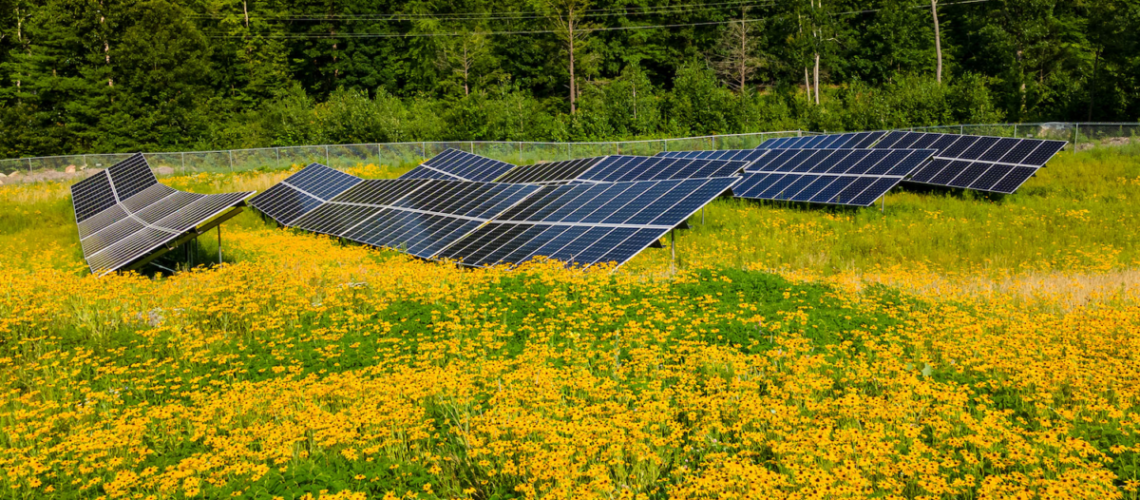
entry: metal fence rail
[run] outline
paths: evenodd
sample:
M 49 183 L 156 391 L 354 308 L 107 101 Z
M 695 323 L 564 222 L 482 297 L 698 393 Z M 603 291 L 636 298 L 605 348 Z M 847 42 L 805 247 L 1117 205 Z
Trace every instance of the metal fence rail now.
M 521 164 L 615 154 L 652 155 L 662 151 L 754 148 L 766 139 L 818 133 L 799 130 L 783 131 L 667 139 L 576 143 L 495 141 L 414 142 L 278 147 L 233 150 L 146 153 L 148 161 L 162 175 L 283 169 L 316 162 L 340 169 L 366 164 L 400 167 L 414 165 L 451 147 L 512 163 Z M 1067 140 L 1069 149 L 1077 151 L 1101 145 L 1140 141 L 1140 123 L 1047 122 L 1043 123 L 948 125 L 899 129 L 914 131 Z M 7 175 L 28 176 L 29 180 L 62 180 L 82 176 L 82 170 L 107 167 L 128 157 L 130 153 L 57 156 L 0 160 L 0 173 Z
M 490 141 L 411 142 L 279 147 L 234 150 L 144 153 L 150 165 L 162 174 L 188 174 L 204 172 L 238 172 L 262 169 L 271 170 L 317 162 L 339 169 L 365 164 L 386 165 L 396 167 L 415 165 L 449 148 L 454 148 L 516 164 L 530 164 L 540 161 L 551 161 L 618 154 L 651 155 L 668 150 L 742 149 L 755 147 L 768 138 L 804 135 L 808 132 L 795 130 L 771 132 L 648 140 L 564 143 L 546 142 Z M 47 178 L 63 178 L 76 171 L 107 167 L 129 157 L 131 153 L 56 156 L 0 160 L 0 172 L 9 175 L 15 171 Z

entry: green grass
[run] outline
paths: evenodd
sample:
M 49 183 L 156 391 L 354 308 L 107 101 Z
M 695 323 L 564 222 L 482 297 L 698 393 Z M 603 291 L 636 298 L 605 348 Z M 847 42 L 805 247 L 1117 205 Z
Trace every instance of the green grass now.
M 719 199 L 706 208 L 703 225 L 700 213 L 690 220 L 691 229 L 677 232 L 677 264 L 683 268 L 709 265 L 766 269 L 802 269 L 825 274 L 899 266 L 926 266 L 939 271 L 1002 273 L 1037 271 L 1140 268 L 1140 231 L 1130 230 L 1140 226 L 1140 144 L 1121 147 L 1104 147 L 1078 153 L 1063 153 L 1013 195 L 991 196 L 967 191 L 897 188 L 885 198 L 885 212 L 878 206 L 862 209 L 834 208 L 732 199 Z M 50 264 L 59 267 L 82 260 L 66 186 L 51 183 L 34 186 L 0 186 L 0 202 L 15 208 L 0 212 L 0 255 L 17 256 L 42 248 L 58 247 L 57 259 Z M 251 172 L 236 174 L 209 174 L 177 178 L 177 187 L 193 192 L 206 193 L 267 188 L 281 173 Z M 659 272 L 669 267 L 669 250 L 649 249 L 625 266 L 629 272 Z M 227 223 L 222 230 L 263 227 L 265 223 L 249 210 Z M 203 255 L 216 255 L 215 237 L 202 238 Z M 384 168 L 371 171 L 374 177 L 393 177 L 404 170 Z

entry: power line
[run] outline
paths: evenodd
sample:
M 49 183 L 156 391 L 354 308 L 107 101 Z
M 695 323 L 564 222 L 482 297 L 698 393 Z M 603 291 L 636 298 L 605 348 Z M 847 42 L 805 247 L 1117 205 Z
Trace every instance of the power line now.
M 373 14 L 368 16 L 348 15 L 306 16 L 252 16 L 252 18 L 270 21 L 380 21 L 434 19 L 449 21 L 454 20 L 492 20 L 535 19 L 547 17 L 536 12 L 516 12 L 482 13 L 471 12 L 465 13 L 416 14 L 412 13 Z M 637 10 L 619 9 L 589 9 L 584 12 L 583 17 L 604 17 L 672 14 L 714 7 L 734 6 L 745 7 L 774 4 L 774 0 L 734 0 L 721 2 L 697 4 L 684 4 L 649 7 Z M 204 15 L 189 16 L 190 18 L 218 20 L 238 16 Z
M 273 39 L 338 39 L 361 38 L 408 38 L 470 36 L 503 36 L 553 34 L 560 31 L 548 29 L 544 30 L 484 31 L 417 33 L 361 33 L 262 35 L 258 38 Z M 754 23 L 785 16 L 773 16 L 765 18 L 756 18 L 752 19 L 671 24 L 584 28 L 576 30 L 583 33 L 638 30 L 727 25 L 735 23 Z M 838 12 L 833 15 L 853 15 L 879 12 L 884 9 L 869 9 L 865 10 Z M 995 0 L 963 0 L 958 2 L 943 4 L 939 7 L 988 2 Z M 209 37 L 220 39 L 247 38 L 249 35 L 224 35 Z M 918 9 L 926 9 L 925 5 L 911 8 Z

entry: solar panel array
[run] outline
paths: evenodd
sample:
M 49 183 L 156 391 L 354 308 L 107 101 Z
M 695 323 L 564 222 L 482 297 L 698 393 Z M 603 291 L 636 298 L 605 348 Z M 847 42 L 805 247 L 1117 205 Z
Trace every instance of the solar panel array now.
M 458 243 L 442 252 L 440 257 L 457 260 L 469 266 L 487 266 L 507 263 L 518 264 L 539 256 L 547 256 L 564 262 L 586 265 L 608 262 L 622 264 L 680 224 L 702 207 L 731 188 L 740 179 L 733 177 L 624 182 L 599 184 L 572 184 L 546 187 Z
M 913 174 L 911 182 L 1002 193 L 1013 193 L 1065 146 L 1066 142 L 1028 139 L 906 132 L 891 132 L 881 139 L 875 148 L 898 149 L 930 148 L 937 150 L 934 159 Z
M 306 167 L 251 199 L 249 203 L 260 212 L 287 226 L 302 216 L 318 207 L 336 195 L 360 183 L 362 179 L 333 169 L 326 166 L 314 163 Z
M 934 149 L 936 152 L 931 160 L 918 168 L 906 182 L 1000 193 L 1013 193 L 1064 147 L 1065 142 L 1045 140 L 894 131 L 823 135 L 775 139 L 762 143 L 760 149 L 867 147 L 882 149 Z
M 450 148 L 426 161 L 419 166 L 401 176 L 400 179 L 433 179 L 460 180 L 478 182 L 492 182 L 516 167 L 515 165 L 455 149 Z
M 744 178 L 734 190 L 736 197 L 745 198 L 856 206 L 868 206 L 887 193 L 913 171 L 930 158 L 935 150 L 915 150 L 895 151 L 868 149 L 781 149 L 771 151 L 747 167 Z
M 539 189 L 535 185 L 472 182 L 429 179 L 396 179 L 392 180 L 368 180 L 360 183 L 297 220 L 293 225 L 300 229 L 336 236 L 372 246 L 395 248 L 422 258 L 433 258 L 442 250 L 468 234 Z
M 184 192 L 159 184 L 142 154 L 137 154 L 72 186 L 71 190 L 80 240 L 85 259 L 93 273 L 104 274 L 126 268 L 161 250 L 191 233 L 202 224 L 241 205 L 252 192 L 205 195 Z

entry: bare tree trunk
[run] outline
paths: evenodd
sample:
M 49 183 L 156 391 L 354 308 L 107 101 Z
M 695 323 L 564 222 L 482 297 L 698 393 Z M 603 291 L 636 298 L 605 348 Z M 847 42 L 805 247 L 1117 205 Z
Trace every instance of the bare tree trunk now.
M 937 0 L 931 0 L 931 5 L 935 38 L 935 44 L 937 59 L 936 79 L 939 84 L 942 82 L 943 62 L 940 35 L 940 29 L 937 10 Z
M 1087 116 L 1087 121 L 1091 122 L 1093 114 L 1095 99 L 1095 84 L 1101 53 L 1103 49 L 1098 49 L 1095 54 L 1093 72 L 1088 84 L 1089 86 L 1089 93 L 1090 99 Z
M 574 62 L 574 43 L 573 10 L 571 7 L 568 17 L 569 61 L 570 87 L 570 106 L 572 115 L 576 114 L 576 83 Z
M 104 42 L 105 61 L 108 66 L 110 66 L 110 59 L 111 61 L 109 50 L 109 42 L 105 37 Z M 109 75 L 108 79 L 108 83 L 109 87 L 113 87 L 113 77 Z M 103 24 L 105 21 L 105 16 L 100 16 L 100 24 Z M 100 3 L 100 7 L 102 7 L 102 3 Z
M 805 89 L 807 97 L 808 102 L 810 103 L 812 98 L 812 90 L 808 67 L 805 67 L 804 71 L 805 79 Z
M 814 73 L 814 80 L 815 104 L 818 105 L 820 104 L 819 78 L 820 66 L 820 55 L 817 51 L 815 54 Z
M 243 10 L 245 22 L 245 26 L 248 31 L 249 28 L 249 16 L 248 11 L 247 4 L 246 0 L 243 0 Z

